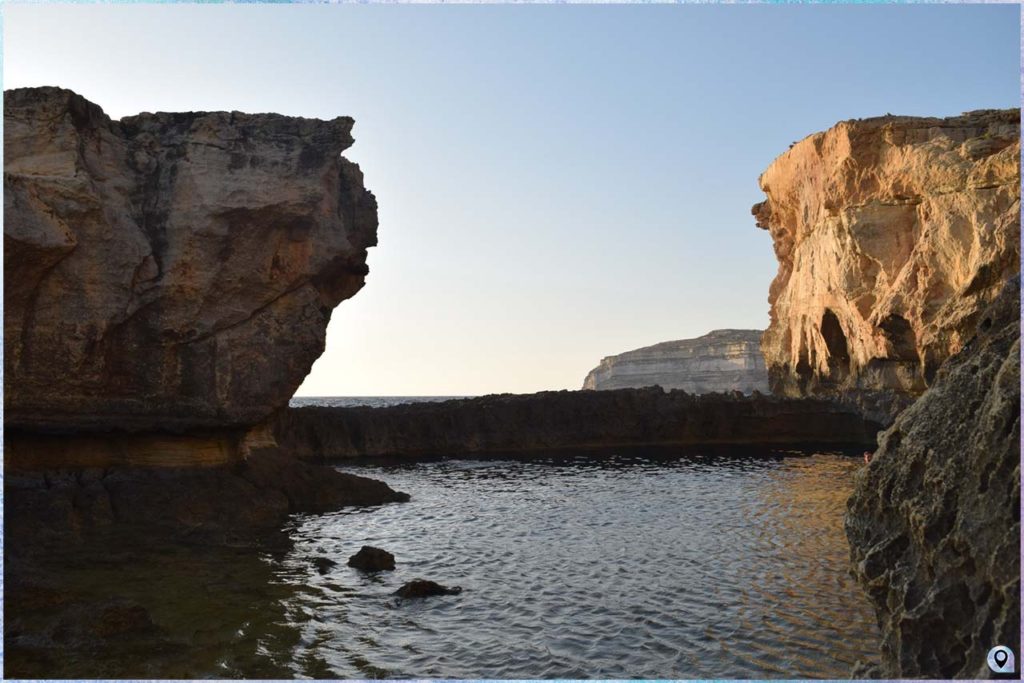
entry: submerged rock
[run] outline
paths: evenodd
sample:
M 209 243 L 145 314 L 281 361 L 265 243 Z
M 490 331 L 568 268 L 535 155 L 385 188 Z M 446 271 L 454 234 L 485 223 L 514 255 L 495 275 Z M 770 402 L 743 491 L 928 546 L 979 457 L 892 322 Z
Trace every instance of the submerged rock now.
M 331 569 L 337 566 L 337 562 L 325 557 L 316 557 L 312 561 L 319 574 L 324 575 L 330 572 Z
M 395 560 L 394 555 L 389 552 L 382 549 L 370 546 L 363 546 L 360 550 L 348 559 L 347 565 L 351 567 L 366 571 L 370 571 L 395 570 Z
M 780 268 L 770 288 L 771 321 L 762 342 L 772 392 L 793 396 L 856 391 L 853 399 L 871 404 L 870 391 L 895 392 L 917 396 L 933 383 L 936 372 L 945 359 L 958 352 L 972 335 L 982 310 L 996 297 L 1006 279 L 1020 271 L 1020 112 L 1016 109 L 976 111 L 945 119 L 890 116 L 842 122 L 825 132 L 809 136 L 776 159 L 759 178 L 767 199 L 753 208 L 758 226 L 770 231 Z M 898 411 L 902 406 L 883 396 L 880 402 Z
M 739 391 L 748 394 L 754 391 L 767 392 L 768 385 L 764 359 L 760 346 L 762 330 L 742 330 L 724 329 L 713 331 L 698 338 L 665 342 L 604 358 L 585 378 L 583 388 L 598 390 L 659 386 L 667 390 L 676 389 L 698 394 L 716 392 Z
M 4 320 L 5 428 L 58 432 L 123 430 L 177 432 L 199 428 L 252 425 L 286 403 L 323 350 L 331 309 L 364 286 L 367 249 L 376 243 L 376 204 L 357 166 L 340 155 L 353 142 L 351 117 L 322 120 L 235 112 L 145 113 L 113 121 L 99 107 L 67 89 L 46 87 L 9 90 L 4 95 Z
M 455 595 L 462 593 L 462 588 L 457 586 L 451 587 L 446 587 L 433 581 L 420 579 L 416 579 L 405 584 L 394 593 L 397 596 L 408 599 L 445 595 Z
M 940 369 L 931 388 L 898 418 L 894 425 L 880 436 L 880 446 L 869 466 L 859 475 L 849 503 L 846 524 L 855 574 L 874 604 L 882 633 L 882 676 L 889 678 L 987 678 L 986 652 L 999 643 L 1014 648 L 1020 641 L 1020 277 L 1009 282 L 993 305 L 981 314 L 976 336 Z

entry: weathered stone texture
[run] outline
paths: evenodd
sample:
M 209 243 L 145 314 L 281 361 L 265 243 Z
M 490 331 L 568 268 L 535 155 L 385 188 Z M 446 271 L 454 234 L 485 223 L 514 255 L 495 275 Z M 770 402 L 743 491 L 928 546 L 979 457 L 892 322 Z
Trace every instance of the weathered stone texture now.
M 780 268 L 769 292 L 772 318 L 762 343 L 772 391 L 789 395 L 821 394 L 854 390 L 891 390 L 917 396 L 930 384 L 943 360 L 960 350 L 973 331 L 981 310 L 996 296 L 1006 279 L 1020 271 L 1020 110 L 981 110 L 946 119 L 890 116 L 841 122 L 829 130 L 805 138 L 775 160 L 761 176 L 760 185 L 768 199 L 752 208 L 758 225 L 771 233 Z
M 1015 278 L 980 319 L 977 336 L 940 369 L 932 387 L 880 435 L 880 446 L 870 465 L 859 476 L 849 504 L 846 525 L 855 573 L 875 606 L 883 636 L 882 673 L 883 677 L 988 678 L 985 658 L 989 648 L 1001 643 L 1016 648 L 1020 633 L 1020 278 Z
M 376 204 L 356 165 L 340 156 L 352 143 L 350 117 L 328 121 L 236 112 L 141 114 L 113 122 L 100 108 L 68 90 L 53 88 L 7 90 L 4 105 L 5 422 L 8 428 L 40 431 L 133 430 L 175 431 L 254 424 L 288 400 L 323 349 L 331 309 L 363 286 L 367 248 L 376 244 Z
M 698 338 L 666 342 L 604 358 L 585 378 L 583 388 L 597 390 L 659 386 L 667 390 L 676 389 L 698 394 L 715 392 L 738 391 L 749 394 L 755 391 L 767 392 L 768 388 L 764 359 L 760 347 L 762 331 L 725 329 L 713 331 Z
M 268 424 L 281 448 L 299 457 L 316 460 L 370 456 L 460 456 L 493 453 L 521 453 L 568 449 L 599 449 L 608 447 L 725 445 L 754 447 L 759 455 L 768 456 L 770 446 L 828 445 L 834 447 L 874 444 L 880 425 L 865 419 L 858 411 L 829 400 L 780 398 L 755 394 L 747 397 L 738 392 L 697 396 L 676 390 L 668 392 L 655 388 L 598 391 L 564 391 L 519 395 L 509 394 L 377 408 L 304 407 L 281 410 Z

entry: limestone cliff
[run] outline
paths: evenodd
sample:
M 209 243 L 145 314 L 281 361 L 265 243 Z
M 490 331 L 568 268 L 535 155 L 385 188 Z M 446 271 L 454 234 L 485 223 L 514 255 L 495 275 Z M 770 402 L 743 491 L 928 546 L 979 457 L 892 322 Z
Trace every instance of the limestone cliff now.
M 376 244 L 376 204 L 357 166 L 340 155 L 353 142 L 351 118 L 319 120 L 233 112 L 143 114 L 113 121 L 96 105 L 67 90 L 47 87 L 6 91 L 4 101 L 4 333 L 5 423 L 8 429 L 41 431 L 130 430 L 178 431 L 253 424 L 287 402 L 321 352 L 332 308 L 364 285 L 367 248 Z
M 1020 639 L 1020 281 L 1017 277 L 981 316 L 976 337 L 940 369 L 932 385 L 879 439 L 880 446 L 871 463 L 859 476 L 849 504 L 846 525 L 855 573 L 875 605 L 883 637 L 882 671 L 876 672 L 887 678 L 987 678 L 986 652 L 999 643 L 1016 649 Z
M 604 358 L 585 378 L 583 388 L 600 390 L 626 388 L 636 388 L 658 385 L 667 390 L 676 389 L 699 394 L 713 392 L 740 391 L 748 394 L 754 391 L 767 391 L 767 377 L 764 360 L 760 347 L 762 331 L 725 329 L 714 331 L 694 339 L 665 342 Z
M 771 321 L 762 341 L 772 391 L 791 396 L 857 390 L 891 390 L 916 396 L 931 384 L 942 361 L 960 350 L 973 331 L 981 310 L 996 296 L 1006 279 L 1020 270 L 1020 110 L 982 110 L 946 119 L 891 116 L 842 122 L 827 131 L 808 136 L 774 161 L 759 179 L 767 200 L 753 207 L 758 226 L 770 232 L 780 267 L 770 290 Z
M 19 558 L 40 544 L 80 541 L 95 530 L 141 524 L 150 532 L 223 542 L 278 526 L 288 514 L 408 499 L 383 484 L 303 463 L 275 449 L 271 433 L 251 426 L 285 404 L 322 351 L 331 308 L 363 286 L 367 250 L 376 240 L 376 203 L 363 186 L 359 168 L 339 155 L 352 143 L 350 118 L 329 121 L 236 113 L 143 114 L 112 122 L 99 107 L 66 89 L 35 88 L 7 91 L 4 103 L 4 390 L 4 500 L 6 549 Z

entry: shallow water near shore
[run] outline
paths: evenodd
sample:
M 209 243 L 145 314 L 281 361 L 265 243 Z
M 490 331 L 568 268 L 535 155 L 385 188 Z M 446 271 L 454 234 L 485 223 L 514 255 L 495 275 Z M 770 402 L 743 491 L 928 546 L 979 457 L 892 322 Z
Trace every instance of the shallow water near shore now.
M 661 452 L 648 455 L 442 461 L 395 466 L 348 466 L 344 470 L 380 479 L 413 495 L 412 502 L 295 518 L 285 531 L 291 542 L 269 550 L 206 548 L 118 538 L 48 559 L 31 578 L 59 590 L 8 586 L 6 668 L 7 675 L 63 677 L 434 677 L 441 678 L 652 677 L 847 677 L 856 660 L 875 661 L 880 639 L 867 600 L 848 574 L 848 550 L 841 521 L 859 459 L 837 454 L 705 457 Z M 94 636 L 107 599 L 131 601 L 146 608 L 156 627 L 103 640 Z M 397 570 L 366 575 L 344 564 L 363 544 L 380 546 L 396 554 Z M 401 601 L 391 594 L 406 581 L 421 577 L 464 588 L 460 595 Z M 113 628 L 125 618 L 115 608 Z
M 285 605 L 303 631 L 295 661 L 313 656 L 336 676 L 547 678 L 607 677 L 847 677 L 856 660 L 873 661 L 879 649 L 878 632 L 866 598 L 848 575 L 848 552 L 841 519 L 859 460 L 837 454 L 762 458 L 580 457 L 524 461 L 447 461 L 396 467 L 360 467 L 347 470 L 383 479 L 414 496 L 410 503 L 301 519 L 292 533 L 297 545 L 285 560 L 281 578 L 306 590 Z M 343 562 L 363 544 L 380 546 L 396 554 L 397 571 L 368 575 L 344 566 Z M 403 582 L 419 577 L 465 588 L 462 595 L 401 602 L 390 595 Z M 340 563 L 323 576 L 310 569 L 314 557 L 329 557 Z

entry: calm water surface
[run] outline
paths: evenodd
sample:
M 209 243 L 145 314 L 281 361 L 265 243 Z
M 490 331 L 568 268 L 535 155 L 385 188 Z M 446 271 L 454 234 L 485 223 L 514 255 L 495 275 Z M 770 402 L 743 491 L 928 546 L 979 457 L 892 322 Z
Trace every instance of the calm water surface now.
M 811 456 L 763 458 L 617 458 L 534 461 L 450 461 L 389 468 L 348 469 L 381 479 L 413 495 L 412 503 L 299 519 L 293 531 L 297 547 L 284 559 L 279 575 L 283 583 L 304 587 L 283 605 L 302 633 L 292 658 L 342 677 L 652 677 L 847 677 L 855 660 L 875 660 L 880 636 L 865 598 L 848 574 L 848 549 L 841 525 L 844 508 L 859 461 L 836 454 Z M 396 554 L 398 570 L 367 576 L 343 564 L 363 543 L 382 547 Z M 464 587 L 462 595 L 401 602 L 390 594 L 404 582 L 419 577 Z M 322 575 L 311 568 L 315 557 L 333 558 L 339 565 Z
M 30 578 L 57 591 L 6 586 L 5 673 L 20 677 L 180 678 L 565 677 L 731 678 L 736 677 L 847 677 L 855 660 L 873 661 L 879 648 L 877 629 L 864 596 L 849 576 L 842 515 L 859 460 L 840 456 L 677 457 L 611 457 L 522 461 L 447 461 L 404 466 L 347 468 L 413 494 L 412 502 L 295 519 L 287 531 L 292 540 L 271 551 L 178 545 L 158 539 L 112 538 L 56 552 L 29 572 Z M 157 628 L 100 641 L 88 636 L 102 603 L 113 598 L 145 606 Z M 345 565 L 347 558 L 366 543 L 394 552 L 398 570 L 368 576 Z M 420 577 L 465 588 L 461 595 L 402 601 L 391 595 L 403 582 Z M 320 557 L 338 563 L 321 574 L 316 565 Z

